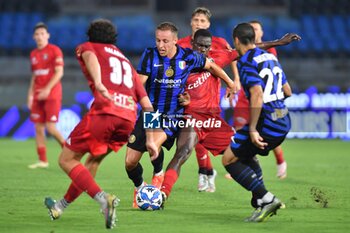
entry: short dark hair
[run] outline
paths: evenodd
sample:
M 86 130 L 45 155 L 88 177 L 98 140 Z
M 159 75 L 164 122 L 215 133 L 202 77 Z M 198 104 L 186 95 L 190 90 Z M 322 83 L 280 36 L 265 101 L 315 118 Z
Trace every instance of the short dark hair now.
M 250 23 L 248 24 L 253 24 L 251 23 L 255 24 L 259 24 L 262 29 L 263 25 L 261 21 L 257 20 L 252 20 L 248 22 Z
M 197 14 L 204 14 L 210 22 L 210 19 L 212 15 L 209 9 L 205 7 L 197 7 L 192 13 L 192 18 Z
M 45 23 L 41 22 L 38 22 L 34 27 L 33 31 L 35 32 L 37 29 L 42 28 L 43 28 L 47 31 L 48 31 L 48 27 Z
M 198 29 L 195 33 L 193 38 L 195 41 L 198 37 L 202 36 L 203 37 L 208 37 L 212 38 L 212 35 L 209 30 L 205 29 Z
M 233 39 L 237 37 L 242 44 L 246 45 L 255 43 L 255 32 L 253 27 L 248 23 L 240 23 L 234 27 L 232 37 L 233 35 Z
M 117 32 L 116 28 L 110 20 L 104 19 L 98 19 L 91 22 L 87 31 L 88 41 L 91 42 L 109 44 L 116 44 Z
M 157 31 L 158 30 L 164 31 L 169 30 L 177 35 L 178 33 L 178 29 L 174 23 L 170 22 L 164 22 L 160 23 L 157 27 Z

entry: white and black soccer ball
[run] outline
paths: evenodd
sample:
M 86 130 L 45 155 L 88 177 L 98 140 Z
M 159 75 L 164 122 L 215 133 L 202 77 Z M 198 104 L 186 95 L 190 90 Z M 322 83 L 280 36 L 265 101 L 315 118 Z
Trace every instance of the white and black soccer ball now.
M 160 209 L 163 200 L 162 199 L 162 195 L 160 190 L 156 187 L 152 185 L 146 185 L 140 189 L 137 193 L 136 197 L 136 201 L 139 208 L 143 210 L 156 210 Z

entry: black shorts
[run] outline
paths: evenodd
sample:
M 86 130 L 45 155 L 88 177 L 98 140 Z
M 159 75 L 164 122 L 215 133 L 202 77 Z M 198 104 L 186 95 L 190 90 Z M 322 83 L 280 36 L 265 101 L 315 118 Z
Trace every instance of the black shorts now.
M 258 154 L 264 156 L 268 155 L 270 151 L 277 147 L 278 146 L 283 142 L 286 137 L 286 135 L 279 137 L 272 137 L 261 135 L 266 143 L 269 145 L 263 149 L 261 149 L 255 146 L 252 142 L 250 138 L 249 131 L 245 128 L 249 126 L 246 126 L 241 129 L 237 131 L 233 138 L 231 142 L 231 149 L 236 157 L 241 158 L 249 158 L 254 156 Z
M 135 127 L 129 138 L 127 146 L 133 149 L 138 151 L 143 152 L 147 151 L 146 144 L 146 134 L 145 130 L 143 126 L 143 114 L 141 114 L 136 122 Z M 177 136 L 177 134 L 172 134 L 174 135 L 170 136 L 167 133 L 167 138 L 165 142 L 161 145 L 164 146 L 169 151 L 172 147 L 174 143 Z

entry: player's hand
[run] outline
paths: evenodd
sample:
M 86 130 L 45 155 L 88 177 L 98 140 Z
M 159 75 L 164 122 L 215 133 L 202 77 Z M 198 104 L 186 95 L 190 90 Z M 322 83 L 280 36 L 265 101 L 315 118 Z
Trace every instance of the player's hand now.
M 107 88 L 101 83 L 97 83 L 97 85 L 95 82 L 95 87 L 96 89 L 101 95 L 107 99 L 112 100 L 110 101 L 114 101 L 112 96 L 109 92 Z
M 178 95 L 178 101 L 181 106 L 186 106 L 190 104 L 190 96 L 188 92 L 184 92 L 184 93 Z
M 253 144 L 260 149 L 266 149 L 264 148 L 268 145 L 267 143 L 262 140 L 264 140 L 257 131 L 250 131 L 250 137 Z
M 232 86 L 226 88 L 226 90 L 225 97 L 228 98 L 232 97 L 238 92 L 237 87 L 237 86 L 233 84 L 234 85 L 230 85 Z
M 286 45 L 296 40 L 299 41 L 301 40 L 301 38 L 298 34 L 292 33 L 289 33 L 285 34 L 280 40 L 279 38 L 279 42 L 282 44 L 280 45 Z
M 152 161 L 158 158 L 159 154 L 158 146 L 153 142 L 151 142 L 148 140 L 147 139 L 146 146 L 146 147 L 150 155 L 150 157 L 151 161 Z
M 50 93 L 50 90 L 46 88 L 41 88 L 43 89 L 38 89 L 37 92 L 37 99 L 40 100 L 46 100 L 48 97 Z
M 236 106 L 237 98 L 238 94 L 237 93 L 233 95 L 230 95 L 228 98 L 228 99 L 230 107 L 233 108 Z
M 233 86 L 234 84 L 233 88 L 236 93 L 234 94 L 239 93 L 237 92 L 241 89 L 241 85 L 239 81 L 234 81 L 234 82 Z

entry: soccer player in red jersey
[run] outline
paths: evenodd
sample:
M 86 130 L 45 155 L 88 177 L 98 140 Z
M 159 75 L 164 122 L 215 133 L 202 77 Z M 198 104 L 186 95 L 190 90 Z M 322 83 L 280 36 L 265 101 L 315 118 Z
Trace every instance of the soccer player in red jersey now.
M 199 170 L 198 172 L 199 176 L 198 185 L 198 191 L 209 191 L 216 190 L 210 187 L 210 183 L 214 187 L 215 178 L 217 173 L 213 168 L 210 157 L 208 151 L 201 144 L 197 144 L 195 148 L 197 160 L 199 166 Z M 192 48 L 193 39 L 195 32 L 199 29 L 209 29 L 210 25 L 210 19 L 212 14 L 208 8 L 202 7 L 198 7 L 193 11 L 190 24 L 192 30 L 192 34 L 178 40 L 178 45 L 185 48 Z M 225 39 L 221 37 L 212 36 L 211 50 L 224 50 L 231 49 L 231 47 Z M 240 90 L 239 77 L 238 72 L 236 66 L 236 62 L 230 62 L 232 71 L 233 71 L 236 91 Z
M 233 132 L 232 128 L 220 117 L 221 110 L 220 105 L 220 100 L 221 80 L 207 72 L 198 72 L 196 73 L 192 73 L 186 83 L 186 91 L 190 97 L 190 104 L 185 107 L 185 114 L 189 114 L 195 118 L 204 120 L 209 119 L 216 119 L 222 122 L 222 127 L 218 128 L 203 129 L 197 132 L 198 136 L 198 142 L 196 146 L 196 153 L 199 166 L 199 176 L 198 191 L 216 192 L 215 180 L 216 172 L 213 168 L 210 160 L 208 150 L 215 156 L 224 151 L 229 143 Z M 231 49 L 214 49 L 211 47 L 214 38 L 208 30 L 200 29 L 196 33 L 196 38 L 192 43 L 193 49 L 204 54 L 222 68 L 230 64 L 236 59 L 238 55 L 236 51 Z M 198 153 L 200 150 L 205 150 L 205 155 Z
M 30 115 L 30 120 L 35 124 L 36 141 L 36 145 L 39 161 L 28 166 L 30 169 L 41 168 L 47 168 L 49 165 L 46 154 L 45 129 L 56 139 L 61 146 L 64 144 L 64 139 L 56 127 L 56 122 L 58 121 L 59 113 L 61 107 L 62 93 L 61 79 L 63 75 L 64 66 L 62 50 L 57 46 L 49 43 L 50 34 L 48 32 L 48 28 L 44 23 L 40 22 L 34 28 L 34 33 L 33 38 L 36 42 L 37 48 L 31 51 L 30 56 L 32 75 L 28 93 L 27 105 L 31 112 Z
M 191 44 L 193 40 L 194 34 L 198 29 L 209 29 L 210 25 L 210 20 L 211 14 L 210 10 L 204 7 L 198 7 L 193 11 L 190 25 L 191 25 L 192 30 L 192 34 L 180 39 L 179 39 L 177 44 L 185 48 L 192 48 Z M 219 49 L 231 49 L 231 47 L 228 42 L 224 38 L 220 37 L 212 36 L 212 44 L 211 48 L 214 50 Z
M 106 222 L 106 228 L 114 228 L 116 217 L 115 208 L 118 203 L 117 197 L 104 192 L 94 179 L 97 169 L 91 166 L 100 164 L 94 160 L 100 161 L 112 150 L 116 152 L 126 143 L 136 121 L 138 101 L 144 110 L 153 111 L 152 105 L 136 71 L 132 66 L 130 62 L 115 45 L 116 39 L 116 29 L 110 21 L 103 19 L 93 21 L 90 25 L 87 33 L 89 41 L 79 45 L 76 50 L 76 55 L 95 99 L 89 111 L 75 128 L 67 139 L 59 158 L 59 165 L 70 178 L 72 182 L 64 198 L 58 202 L 49 197 L 44 200 L 52 220 L 59 218 L 66 207 L 84 191 L 92 198 L 99 203 Z M 157 151 L 152 140 L 153 132 L 146 130 L 146 147 L 152 155 L 156 155 Z M 88 167 L 84 166 L 80 161 L 85 153 L 90 153 Z
M 234 114 L 234 126 L 236 130 L 242 128 L 249 120 L 249 102 L 245 95 L 243 91 L 239 91 L 237 103 L 235 107 Z M 272 150 L 276 159 L 277 167 L 277 176 L 280 180 L 286 178 L 287 174 L 287 164 L 284 159 L 282 147 L 281 145 Z M 263 32 L 262 25 L 260 21 L 255 20 L 248 23 L 254 28 L 255 34 L 255 43 L 262 43 Z M 268 52 L 273 54 L 277 57 L 277 50 L 273 47 L 266 50 Z M 232 179 L 230 175 L 226 173 L 225 178 Z

